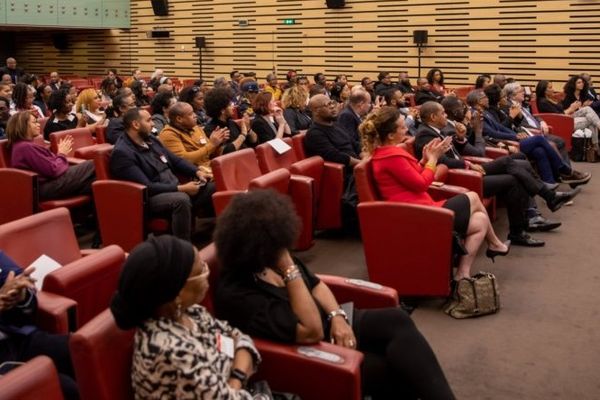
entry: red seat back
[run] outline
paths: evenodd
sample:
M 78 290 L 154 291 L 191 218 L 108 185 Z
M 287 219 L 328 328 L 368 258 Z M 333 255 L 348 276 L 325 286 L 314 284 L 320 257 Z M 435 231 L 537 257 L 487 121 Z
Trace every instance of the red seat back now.
M 133 400 L 133 392 L 131 384 L 131 371 L 133 348 L 133 339 L 135 330 L 123 331 L 118 328 L 110 311 L 107 309 L 90 321 L 70 337 L 70 350 L 81 398 L 88 400 Z
M 0 168 L 9 168 L 11 164 L 11 153 L 8 147 L 8 141 L 7 139 L 3 139 L 1 140 L 0 141 Z
M 211 166 L 215 181 L 217 191 L 230 190 L 246 190 L 251 180 L 261 175 L 260 169 L 253 149 L 244 149 L 220 156 L 211 161 Z
M 553 130 L 552 133 L 557 136 L 561 137 L 565 142 L 565 144 L 567 151 L 570 151 L 572 147 L 572 135 L 574 131 L 574 118 L 570 116 L 562 114 L 548 113 L 541 113 L 534 116 L 539 117 L 547 123 L 547 125 L 552 126 Z
M 291 138 L 284 138 L 283 141 L 291 147 L 287 152 L 280 154 L 268 143 L 264 143 L 256 147 L 256 156 L 258 160 L 259 166 L 263 174 L 280 168 L 290 169 L 292 164 L 297 161 L 297 158 L 293 148 L 293 143 Z
M 21 366 L 0 377 L 0 400 L 62 400 L 64 399 L 61 389 L 57 371 L 52 360 L 46 356 L 37 356 Z
M 49 119 L 49 117 L 45 117 L 43 118 L 39 118 L 38 121 L 40 124 L 40 132 L 43 134 L 45 127 Z
M 292 137 L 293 143 L 293 148 L 296 155 L 296 158 L 299 160 L 306 159 L 305 142 L 306 133 L 300 133 L 298 134 L 297 134 Z
M 216 247 L 213 243 L 211 243 L 199 251 L 199 257 L 208 264 L 210 272 L 209 279 L 209 289 L 204 299 L 201 303 L 210 313 L 214 315 L 214 291 L 220 275 L 220 262 L 217 256 Z
M 355 182 L 360 202 L 376 201 L 381 199 L 380 195 L 377 189 L 372 172 L 372 167 L 371 158 L 368 158 L 361 161 L 354 169 Z
M 112 148 L 107 148 L 100 149 L 100 150 L 96 152 L 94 159 L 96 178 L 98 180 L 106 180 L 111 179 L 109 163 L 110 163 L 110 157 L 112 152 Z
M 51 152 L 58 153 L 58 144 L 61 140 L 69 135 L 73 137 L 72 151 L 66 156 L 73 157 L 76 150 L 83 147 L 94 145 L 96 144 L 95 140 L 91 133 L 89 129 L 84 127 L 85 128 L 79 128 L 50 133 Z
M 63 266 L 82 257 L 68 209 L 64 208 L 58 208 L 52 210 L 39 213 L 14 221 L 0 225 L 0 248 L 4 251 L 19 265 L 23 267 L 28 266 L 40 256 L 45 254 Z

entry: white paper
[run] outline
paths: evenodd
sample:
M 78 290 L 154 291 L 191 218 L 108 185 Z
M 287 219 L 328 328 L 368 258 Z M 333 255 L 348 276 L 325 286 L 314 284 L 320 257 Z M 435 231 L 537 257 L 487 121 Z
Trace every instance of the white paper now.
M 286 142 L 279 138 L 277 138 L 267 142 L 279 155 L 283 154 L 290 150 L 292 148 Z
M 46 275 L 59 268 L 63 266 L 48 256 L 43 254 L 30 265 L 31 266 L 35 267 L 35 271 L 30 276 L 36 280 L 35 285 L 37 290 L 42 290 L 43 281 Z

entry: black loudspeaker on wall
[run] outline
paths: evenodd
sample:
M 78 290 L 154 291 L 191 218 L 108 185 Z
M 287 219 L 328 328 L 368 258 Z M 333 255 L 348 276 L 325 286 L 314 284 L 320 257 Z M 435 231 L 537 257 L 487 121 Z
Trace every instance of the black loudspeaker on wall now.
M 343 8 L 345 5 L 345 0 L 326 0 L 327 7 L 330 8 Z
M 151 0 L 152 6 L 153 7 L 154 15 L 159 16 L 167 16 L 168 14 L 168 0 Z
M 206 46 L 206 44 L 205 37 L 201 36 L 197 36 L 199 37 L 195 37 L 195 47 L 198 48 L 205 48 Z
M 427 44 L 428 42 L 428 31 L 426 30 L 414 30 L 413 33 L 413 43 L 419 45 Z
M 52 34 L 51 37 L 53 45 L 56 49 L 60 50 L 64 50 L 68 49 L 69 45 L 69 42 L 67 34 L 62 33 L 58 33 L 56 34 Z
M 168 38 L 170 37 L 170 33 L 169 31 L 155 30 L 156 31 L 151 31 L 147 32 L 147 37 L 150 38 Z

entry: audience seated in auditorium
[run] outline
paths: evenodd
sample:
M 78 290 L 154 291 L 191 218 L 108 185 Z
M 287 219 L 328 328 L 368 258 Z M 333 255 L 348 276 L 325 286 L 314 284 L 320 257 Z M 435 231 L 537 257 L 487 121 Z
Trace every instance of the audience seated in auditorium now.
M 254 111 L 252 107 L 254 100 L 259 92 L 259 85 L 254 79 L 250 78 L 245 78 L 241 80 L 240 92 L 239 96 L 235 99 L 235 103 L 237 106 L 239 116 L 244 116 L 242 115 L 247 114 L 252 117 L 254 116 Z
M 438 68 L 434 68 L 429 70 L 427 74 L 426 78 L 430 86 L 430 90 L 434 95 L 444 97 L 449 93 L 444 85 L 444 76 L 442 71 Z
M 397 86 L 404 94 L 411 93 L 415 94 L 415 91 L 411 84 L 410 79 L 408 73 L 404 72 L 400 72 L 398 76 L 398 81 Z
M 7 255 L 0 250 L 0 364 L 7 362 L 25 362 L 41 354 L 50 357 L 58 371 L 60 383 L 63 394 L 67 400 L 79 399 L 78 389 L 74 379 L 74 372 L 69 353 L 68 335 L 51 334 L 37 328 L 33 323 L 37 308 L 37 300 L 34 279 L 30 277 L 36 268 L 31 267 L 24 270 L 20 267 Z
M 441 102 L 444 96 L 435 93 L 431 91 L 431 86 L 426 78 L 419 78 L 417 81 L 417 89 L 415 93 L 415 101 L 417 105 L 422 105 L 430 101 Z
M 235 70 L 234 70 L 230 72 L 230 80 L 229 85 L 232 90 L 233 90 L 234 96 L 238 96 L 240 94 L 241 88 L 241 80 L 245 77 L 239 71 Z
M 57 155 L 45 147 L 34 143 L 33 139 L 40 134 L 40 125 L 36 117 L 29 112 L 25 111 L 14 115 L 9 120 L 6 130 L 6 134 L 11 155 L 11 167 L 31 171 L 38 174 L 39 192 L 39 197 L 44 200 L 53 199 L 59 199 L 76 195 L 91 194 L 91 185 L 95 177 L 95 173 L 93 161 L 89 160 L 82 163 L 70 166 L 66 156 L 72 149 L 73 139 L 71 135 L 59 140 Z
M 340 82 L 334 82 L 331 88 L 331 99 L 339 103 L 340 110 L 344 108 L 348 103 L 351 91 L 349 86 Z
M 229 135 L 227 128 L 219 128 L 212 132 L 210 138 L 207 138 L 202 128 L 196 124 L 196 115 L 191 105 L 184 102 L 178 102 L 169 109 L 169 124 L 159 133 L 159 138 L 163 145 L 175 155 L 186 160 L 195 165 L 204 172 L 206 177 L 212 178 L 212 173 L 210 167 L 210 159 L 221 154 L 222 150 L 221 144 L 228 139 Z
M 282 109 L 276 105 L 271 93 L 267 91 L 257 94 L 252 105 L 255 115 L 251 123 L 251 128 L 257 135 L 259 144 L 264 143 L 276 138 L 281 138 L 284 136 L 291 136 L 291 130 L 284 117 Z
M 145 81 L 141 80 L 133 81 L 130 86 L 124 88 L 130 89 L 135 97 L 135 102 L 137 107 L 141 107 L 146 106 L 150 104 L 150 99 L 147 94 L 147 85 Z
M 88 88 L 81 91 L 77 98 L 75 106 L 75 111 L 79 120 L 83 120 L 86 125 L 93 125 L 95 124 L 102 125 L 106 124 L 106 113 L 101 108 L 101 97 L 95 89 Z
M 361 149 L 361 143 L 358 128 L 364 117 L 368 114 L 371 109 L 371 98 L 369 93 L 365 90 L 355 90 L 350 96 L 348 104 L 340 111 L 336 124 L 346 133 L 350 135 L 354 143 L 353 147 L 360 155 Z
M 205 98 L 205 103 L 207 114 L 211 119 L 204 129 L 206 134 L 210 136 L 217 128 L 227 128 L 229 131 L 229 138 L 223 146 L 223 154 L 229 153 L 244 148 L 253 147 L 257 144 L 258 138 L 256 134 L 250 127 L 250 119 L 248 113 L 244 113 L 239 127 L 233 118 L 233 107 L 231 103 L 232 98 L 230 89 L 222 88 L 217 89 L 213 89 L 207 92 Z
M 5 97 L 0 96 L 0 139 L 6 138 L 5 137 L 5 131 L 7 122 L 10 116 L 10 101 Z
M 107 70 L 106 78 L 114 81 L 116 88 L 119 89 L 123 86 L 123 80 L 119 77 L 116 69 L 112 68 L 111 68 Z
M 142 77 L 142 71 L 139 69 L 134 69 L 132 72 L 130 77 L 124 82 L 124 86 L 129 87 L 134 83 L 138 81 L 144 81 Z
M 491 83 L 491 75 L 487 74 L 483 74 L 478 76 L 475 82 L 475 89 L 486 89 Z
M 319 72 L 314 75 L 314 81 L 315 85 L 311 89 L 311 93 L 310 97 L 314 96 L 312 95 L 313 89 L 317 92 L 321 94 L 324 94 L 330 97 L 330 94 L 326 77 L 323 73 Z
M 60 77 L 59 73 L 53 70 L 50 74 L 48 83 L 53 91 L 55 91 L 59 89 L 62 83 L 62 79 Z
M 358 200 L 352 168 L 360 162 L 360 155 L 361 149 L 348 133 L 343 130 L 336 122 L 338 117 L 338 110 L 337 103 L 325 95 L 320 94 L 311 98 L 309 104 L 313 119 L 312 123 L 307 132 L 305 139 L 305 147 L 307 156 L 320 156 L 326 161 L 338 163 L 345 166 L 344 175 L 344 192 L 342 198 L 342 217 L 345 227 L 349 230 L 355 229 L 357 221 L 356 210 Z
M 419 112 L 417 108 L 411 107 L 407 107 L 405 100 L 404 94 L 401 90 L 395 87 L 386 92 L 384 98 L 385 104 L 386 104 L 397 109 L 405 118 L 404 122 L 408 130 L 408 134 L 415 136 L 417 132 L 417 128 L 419 123 L 418 118 Z
M 17 67 L 17 62 L 15 58 L 11 57 L 6 59 L 6 63 L 5 67 L 0 68 L 0 75 L 9 75 L 10 79 L 13 84 L 17 84 L 20 80 L 21 77 L 24 73 L 23 69 Z
M 33 104 L 39 107 L 44 115 L 45 116 L 50 116 L 51 112 L 48 106 L 49 99 L 53 91 L 50 85 L 46 84 L 40 84 L 37 88 Z
M 485 93 L 479 90 L 468 93 L 467 100 L 468 105 L 472 107 L 479 107 L 483 111 L 484 121 L 483 135 L 494 139 L 501 140 L 518 141 L 520 144 L 520 151 L 524 154 L 536 161 L 537 169 L 543 182 L 554 185 L 559 177 L 563 182 L 575 185 L 587 183 L 591 177 L 589 173 L 584 174 L 574 170 L 563 161 L 559 153 L 553 148 L 545 137 L 540 135 L 529 136 L 525 131 L 518 133 L 510 128 L 501 124 L 494 114 L 489 111 L 489 99 Z M 498 85 L 494 84 L 487 87 L 486 92 L 492 94 L 497 92 Z M 520 104 L 516 104 L 512 106 L 520 109 Z
M 376 97 L 374 89 L 375 82 L 372 79 L 368 77 L 363 77 L 361 80 L 361 85 L 371 96 L 372 102 L 374 102 Z
M 108 143 L 115 144 L 118 138 L 124 134 L 125 130 L 122 118 L 123 114 L 130 109 L 136 108 L 134 97 L 123 94 L 115 96 L 112 107 L 108 109 L 106 113 L 109 120 L 106 131 L 106 138 Z
M 555 100 L 555 93 L 551 82 L 542 79 L 536 86 L 536 100 L 539 113 L 554 113 L 570 115 L 574 118 L 574 130 L 585 129 L 590 129 L 592 132 L 592 141 L 599 155 L 600 149 L 598 145 L 598 133 L 600 129 L 600 120 L 597 115 L 590 106 L 582 106 L 581 101 L 575 101 L 568 107 L 564 109 L 559 101 Z
M 102 107 L 106 108 L 107 107 L 112 105 L 112 99 L 116 96 L 117 92 L 117 88 L 114 80 L 109 78 L 105 78 L 101 83 L 100 88 L 102 99 Z
M 281 88 L 279 86 L 277 76 L 275 73 L 269 73 L 266 78 L 266 82 L 267 84 L 265 86 L 264 91 L 272 94 L 272 97 L 274 101 L 279 101 L 281 100 L 282 92 Z
M 215 304 L 218 317 L 226 319 L 234 326 L 249 334 L 287 343 L 310 344 L 326 340 L 343 347 L 356 349 L 366 355 L 361 369 L 363 394 L 376 399 L 409 398 L 454 399 L 453 393 L 431 348 L 408 315 L 399 307 L 364 310 L 354 309 L 352 321 L 343 310 L 329 288 L 298 259 L 291 256 L 290 250 L 294 245 L 299 228 L 299 222 L 290 199 L 276 192 L 260 190 L 235 197 L 217 222 L 215 241 L 222 266 L 222 274 L 217 286 Z
M 28 111 L 32 113 L 37 119 L 42 118 L 45 116 L 41 109 L 37 106 L 33 104 L 35 96 L 35 91 L 32 87 L 25 83 L 19 82 L 14 86 L 12 95 L 12 99 L 14 103 L 14 109 L 10 111 L 12 115 L 13 114 L 24 111 Z
M 419 161 L 407 151 L 399 146 L 406 138 L 407 129 L 404 124 L 404 118 L 395 107 L 384 107 L 370 114 L 360 126 L 360 130 L 366 152 L 372 156 L 372 171 L 379 192 L 384 200 L 448 208 L 454 212 L 454 231 L 464 243 L 466 254 L 462 254 L 454 277 L 455 281 L 471 277 L 471 269 L 480 246 L 485 240 L 488 245 L 487 256 L 492 258 L 496 256 L 504 256 L 508 254 L 510 241 L 503 243 L 495 233 L 486 210 L 476 192 L 470 192 L 457 195 L 447 200 L 434 201 L 427 191 L 434 179 L 438 160 L 450 149 L 452 137 L 432 139 L 423 149 L 423 157 Z
M 208 277 L 210 273 L 207 263 L 199 257 L 198 252 L 192 244 L 168 235 L 151 238 L 134 248 L 124 265 L 110 308 L 118 326 L 125 330 L 137 328 L 134 339 L 131 377 L 135 399 L 177 398 L 248 399 L 254 398 L 243 387 L 247 380 L 256 370 L 261 358 L 250 337 L 223 321 L 213 318 L 207 310 L 199 304 L 207 294 L 209 286 Z M 228 340 L 231 344 L 231 349 L 225 349 Z
M 133 108 L 124 113 L 123 122 L 125 133 L 119 137 L 112 152 L 110 160 L 110 167 L 111 175 L 115 178 L 139 183 L 147 187 L 149 197 L 147 205 L 149 212 L 154 215 L 162 215 L 169 214 L 171 218 L 171 230 L 174 235 L 185 240 L 191 240 L 193 216 L 200 211 L 204 211 L 203 215 L 210 216 L 214 215 L 211 196 L 214 191 L 214 184 L 206 180 L 204 172 L 184 159 L 176 156 L 164 147 L 160 141 L 151 134 L 153 124 L 150 114 L 144 110 Z M 181 184 L 176 174 L 192 179 L 185 184 Z
M 282 105 L 284 109 L 283 115 L 288 125 L 289 125 L 291 134 L 306 133 L 312 121 L 311 117 L 306 109 L 308 100 L 308 93 L 301 85 L 295 85 L 284 92 L 282 99 Z
M 528 221 L 526 217 L 530 196 L 540 195 L 546 202 L 552 211 L 556 211 L 577 194 L 579 190 L 573 190 L 569 192 L 554 192 L 540 181 L 535 179 L 531 172 L 524 166 L 519 164 L 509 156 L 502 157 L 490 162 L 486 162 L 481 165 L 471 163 L 463 159 L 458 149 L 461 147 L 460 139 L 454 136 L 448 151 L 438 159 L 439 163 L 444 164 L 450 168 L 467 168 L 483 173 L 483 197 L 497 196 L 505 202 L 509 221 L 509 238 L 513 244 L 534 247 L 543 246 L 544 242 L 533 238 L 525 232 L 528 226 Z M 441 130 L 447 127 L 447 118 L 443 107 L 435 102 L 427 102 L 421 107 L 420 112 L 422 123 L 418 130 L 415 142 L 415 152 L 417 158 L 422 158 L 425 145 L 435 139 L 444 139 L 449 132 Z
M 170 91 L 156 94 L 152 100 L 151 107 L 152 118 L 153 124 L 152 133 L 156 136 L 160 134 L 160 133 L 169 122 L 169 112 L 171 108 L 177 101 L 177 100 Z
M 378 82 L 375 84 L 374 89 L 376 96 L 384 96 L 386 92 L 394 87 L 393 83 L 392 85 L 391 74 L 386 71 L 381 71 L 378 75 Z
M 50 140 L 50 133 L 66 130 L 74 129 L 83 125 L 84 122 L 80 123 L 77 115 L 71 112 L 73 108 L 73 100 L 66 90 L 59 90 L 52 93 L 49 102 L 49 106 L 52 111 L 52 114 L 46 124 L 44 130 L 43 135 L 45 140 Z
M 189 104 L 193 107 L 194 112 L 196 116 L 196 124 L 202 127 L 207 123 L 209 119 L 204 107 L 204 93 L 200 86 L 193 85 L 183 88 L 179 94 L 179 101 L 185 102 Z

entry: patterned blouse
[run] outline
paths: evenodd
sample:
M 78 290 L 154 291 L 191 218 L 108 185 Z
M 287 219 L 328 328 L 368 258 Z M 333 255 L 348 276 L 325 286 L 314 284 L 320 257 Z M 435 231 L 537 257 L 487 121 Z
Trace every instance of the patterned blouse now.
M 260 361 L 260 356 L 250 337 L 232 327 L 226 322 L 213 318 L 205 308 L 195 304 L 187 310 L 188 315 L 196 325 L 193 330 L 168 318 L 150 319 L 136 332 L 132 369 L 132 383 L 136 399 L 222 399 L 227 400 L 252 399 L 252 395 L 244 390 L 235 390 L 227 384 L 234 359 L 217 348 L 217 333 L 234 339 L 236 349 L 245 348 L 252 354 L 255 367 Z

